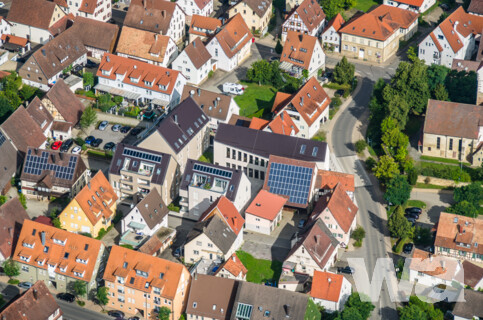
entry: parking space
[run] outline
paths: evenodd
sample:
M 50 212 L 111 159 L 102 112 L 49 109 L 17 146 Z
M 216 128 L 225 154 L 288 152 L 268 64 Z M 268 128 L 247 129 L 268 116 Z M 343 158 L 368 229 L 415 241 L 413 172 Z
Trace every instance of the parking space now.
M 120 131 L 113 131 L 112 129 L 115 124 L 109 123 L 105 130 L 99 130 L 99 126 L 89 132 L 87 136 L 92 136 L 98 139 L 102 139 L 102 143 L 96 148 L 103 150 L 106 143 L 112 142 L 116 145 L 121 142 L 129 144 L 135 142 L 136 137 L 131 134 L 131 130 L 127 133 L 123 133 Z

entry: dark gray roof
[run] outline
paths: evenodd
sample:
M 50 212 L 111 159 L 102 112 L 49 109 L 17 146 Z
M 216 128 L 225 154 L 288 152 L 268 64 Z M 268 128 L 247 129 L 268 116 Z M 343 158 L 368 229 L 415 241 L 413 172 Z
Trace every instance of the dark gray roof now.
M 111 162 L 109 172 L 111 174 L 120 175 L 120 171 L 124 164 L 124 160 L 127 158 L 131 159 L 128 169 L 129 171 L 138 172 L 139 168 L 139 162 L 141 161 L 149 163 L 155 166 L 154 172 L 151 178 L 151 183 L 162 185 L 164 181 L 169 164 L 171 159 L 171 155 L 130 145 L 119 143 L 116 147 L 116 151 Z M 154 157 L 161 157 L 161 161 L 157 161 Z M 142 158 L 142 156 L 147 154 L 148 158 Z M 136 167 L 134 167 L 134 161 L 137 161 Z M 125 148 L 127 152 L 124 152 Z
M 136 206 L 138 209 L 144 220 L 150 229 L 153 230 L 158 224 L 162 222 L 163 218 L 170 212 L 156 188 L 153 188 L 146 197 L 139 202 Z
M 197 222 L 189 233 L 187 237 L 186 243 L 190 242 L 203 233 L 225 254 L 227 253 L 236 239 L 237 235 L 232 231 L 225 221 L 222 220 L 219 216 L 215 214 L 210 218 L 204 221 Z
M 2 190 L 6 185 L 10 183 L 12 177 L 17 170 L 17 166 L 21 166 L 21 158 L 20 153 L 18 153 L 11 141 L 9 141 L 5 134 L 4 134 L 0 128 L 0 183 L 0 190 Z
M 191 159 L 188 159 L 182 179 L 180 189 L 183 190 L 187 190 L 190 183 L 192 179 L 194 170 L 194 165 L 197 164 L 202 165 L 206 167 L 228 171 L 232 173 L 231 179 L 225 178 L 218 175 L 208 173 L 204 172 L 199 173 L 206 176 L 209 178 L 209 182 L 213 182 L 215 177 L 222 179 L 228 180 L 229 182 L 226 193 L 224 194 L 232 203 L 235 199 L 237 194 L 240 181 L 243 173 L 239 170 L 237 170 L 221 166 L 203 162 Z
M 177 153 L 183 149 L 200 130 L 202 130 L 209 121 L 209 119 L 195 101 L 190 96 L 182 102 L 165 118 L 159 123 L 157 130 L 162 137 L 166 140 L 173 150 Z
M 470 13 L 472 13 L 479 14 L 479 15 L 483 14 L 483 0 L 471 0 L 470 4 L 467 11 Z
M 467 319 L 472 319 L 475 317 L 479 318 L 483 318 L 483 293 L 466 289 L 465 289 L 460 292 L 460 298 L 464 298 L 465 302 L 457 302 L 453 310 L 453 315 L 456 316 Z
M 281 319 L 296 320 L 304 319 L 305 314 L 308 301 L 308 295 L 254 283 L 239 281 L 238 288 L 231 316 L 231 320 L 236 320 L 238 308 L 242 309 L 249 310 L 251 305 L 251 314 L 248 318 L 251 320 Z M 266 311 L 270 314 L 265 316 Z
M 243 127 L 219 123 L 215 138 L 215 141 L 247 151 L 261 156 L 267 158 L 271 155 L 281 156 L 294 159 L 319 162 L 322 161 L 329 161 L 326 158 L 327 143 L 301 138 L 283 135 Z M 315 147 L 319 148 L 314 156 L 312 156 Z M 303 148 L 305 153 L 300 153 Z
M 3 204 L 0 208 L 0 251 L 5 258 L 9 257 L 13 254 L 16 243 L 20 233 L 23 222 L 26 219 L 30 219 L 26 211 L 23 207 L 18 198 L 12 198 L 12 199 Z

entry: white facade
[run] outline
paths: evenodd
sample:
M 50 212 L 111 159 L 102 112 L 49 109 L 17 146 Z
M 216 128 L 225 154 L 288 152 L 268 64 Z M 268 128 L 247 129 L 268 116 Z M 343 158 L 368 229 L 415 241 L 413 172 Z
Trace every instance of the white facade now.
M 211 55 L 217 62 L 217 68 L 228 72 L 234 69 L 243 61 L 249 56 L 251 52 L 250 52 L 252 41 L 251 39 L 231 58 L 228 57 L 221 46 L 216 37 L 213 37 L 211 41 L 206 45 L 207 50 Z M 250 33 L 246 33 L 246 37 L 248 37 Z M 242 38 L 240 42 L 246 39 Z
M 0 22 L 0 36 L 4 35 L 10 35 L 11 33 L 11 24 L 4 19 L 1 19 Z
M 225 255 L 210 239 L 209 239 L 207 235 L 203 233 L 198 236 L 191 241 L 185 244 L 184 249 L 185 259 L 186 263 L 192 263 L 196 262 L 202 258 L 206 260 L 225 260 L 238 250 L 243 242 L 243 235 L 244 229 L 242 228 L 236 238 L 231 247 Z
M 216 119 L 218 118 L 208 116 L 210 119 L 209 125 L 210 129 L 215 130 L 215 132 L 217 128 L 219 123 L 223 123 L 227 124 L 233 115 L 239 115 L 239 112 L 240 108 L 239 107 L 233 98 L 234 97 L 230 97 L 230 104 L 228 110 L 227 116 L 224 120 Z
M 142 233 L 143 235 L 152 236 L 162 227 L 168 227 L 168 215 L 166 214 L 160 223 L 157 224 L 154 228 L 150 229 L 148 225 L 136 205 L 121 221 L 122 231 L 122 235 L 127 231 L 131 231 L 134 233 Z M 142 229 L 134 229 L 129 227 L 130 222 L 135 222 L 140 224 L 144 224 L 146 226 Z
M 384 0 L 383 3 L 384 5 L 388 5 L 396 7 L 407 10 L 413 11 L 418 13 L 422 13 L 426 11 L 433 6 L 436 2 L 436 0 L 423 0 L 421 6 L 408 5 L 407 3 L 393 0 Z
M 69 8 L 63 8 L 66 14 L 72 14 L 75 16 L 79 16 L 96 20 L 105 22 L 109 20 L 112 16 L 111 0 L 97 0 L 96 4 L 96 8 L 92 14 L 86 12 L 80 11 L 85 0 L 65 0 Z
M 313 75 L 316 75 L 318 70 L 324 68 L 325 66 L 325 59 L 326 57 L 321 45 L 318 39 L 317 39 L 310 61 L 308 70 L 309 74 L 309 77 Z
M 186 20 L 186 16 L 185 12 L 181 9 L 179 5 L 176 5 L 173 15 L 170 22 L 170 26 L 166 34 L 164 35 L 170 36 L 176 43 L 180 43 L 183 39 L 184 36 L 186 32 L 185 28 Z
M 356 215 L 354 218 L 348 231 L 346 232 L 343 230 L 328 207 L 323 211 L 321 212 L 318 218 L 326 225 L 331 232 L 334 237 L 341 243 L 341 247 L 344 247 L 349 244 L 351 232 L 356 229 Z
M 332 26 L 326 30 L 321 34 L 321 38 L 323 43 L 326 44 L 326 43 L 333 46 L 334 50 L 334 52 L 340 52 L 340 48 L 341 38 L 340 34 L 337 32 L 333 26 Z
M 322 31 L 324 27 L 325 23 L 325 19 L 322 19 L 320 23 L 310 31 L 298 14 L 296 10 L 294 13 L 290 15 L 286 21 L 282 25 L 282 42 L 285 42 L 287 36 L 287 32 L 290 30 L 296 31 L 300 33 L 307 34 L 318 38 Z
M 247 231 L 250 231 L 270 235 L 272 231 L 276 228 L 278 223 L 282 220 L 282 208 L 278 213 L 276 217 L 272 220 L 267 219 L 245 212 L 245 226 Z
M 208 73 L 212 70 L 213 66 L 212 63 L 212 59 L 208 59 L 200 68 L 196 68 L 186 52 L 187 51 L 183 51 L 172 63 L 172 69 L 180 71 L 186 78 L 187 82 L 191 84 L 198 85 L 208 77 Z
M 341 278 L 343 279 L 338 301 L 333 301 L 320 299 L 316 298 L 312 298 L 315 303 L 316 304 L 324 307 L 325 311 L 331 313 L 337 311 L 339 312 L 342 311 L 345 304 L 350 296 L 352 292 L 352 286 L 350 282 L 344 277 Z M 323 285 L 329 285 L 328 283 Z
M 295 272 L 307 274 L 313 277 L 315 271 L 326 271 L 333 266 L 337 252 L 337 248 L 333 251 L 327 261 L 326 265 L 321 268 L 307 251 L 302 244 L 292 255 L 286 258 L 285 262 L 291 262 L 295 264 Z
M 29 39 L 29 41 L 36 43 L 44 44 L 51 40 L 53 37 L 49 30 L 43 29 L 38 28 L 27 25 L 12 22 L 11 30 L 11 34 L 20 37 Z
M 200 8 L 194 0 L 178 0 L 177 3 L 183 10 L 186 14 L 187 16 L 191 16 L 195 14 L 198 15 L 209 17 L 213 11 L 213 0 L 206 0 L 209 2 L 202 8 Z
M 292 120 L 299 130 L 297 134 L 298 137 L 309 139 L 316 135 L 320 128 L 321 124 L 325 123 L 329 118 L 329 104 L 325 109 L 319 116 L 310 126 L 305 120 L 298 112 L 297 110 L 292 110 L 288 108 L 284 108 L 281 112 L 286 111 L 291 116 Z M 325 99 L 322 104 L 326 103 Z

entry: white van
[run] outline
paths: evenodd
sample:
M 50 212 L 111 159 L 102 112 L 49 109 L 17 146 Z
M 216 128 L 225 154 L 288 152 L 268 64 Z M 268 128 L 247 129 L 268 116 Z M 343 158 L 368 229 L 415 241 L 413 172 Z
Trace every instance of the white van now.
M 239 95 L 243 94 L 244 90 L 243 86 L 239 84 L 231 83 L 224 83 L 223 86 L 223 92 L 226 93 L 230 93 L 235 95 Z

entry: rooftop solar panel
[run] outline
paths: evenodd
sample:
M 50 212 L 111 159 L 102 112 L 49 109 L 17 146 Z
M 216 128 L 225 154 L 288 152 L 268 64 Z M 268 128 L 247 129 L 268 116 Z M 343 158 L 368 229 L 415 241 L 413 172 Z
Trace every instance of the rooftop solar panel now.
M 267 184 L 271 193 L 287 196 L 289 196 L 289 202 L 305 205 L 307 203 L 310 190 L 310 186 L 312 178 L 313 170 L 312 168 L 276 163 L 271 162 Z
M 223 170 L 207 166 L 199 164 L 195 164 L 193 168 L 194 171 L 202 172 L 205 173 L 219 176 L 230 179 L 232 178 L 232 173 L 231 171 Z
M 151 153 L 143 152 L 127 148 L 126 147 L 123 151 L 123 155 L 129 156 L 154 162 L 161 163 L 162 156 L 152 154 Z

